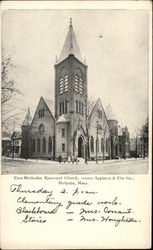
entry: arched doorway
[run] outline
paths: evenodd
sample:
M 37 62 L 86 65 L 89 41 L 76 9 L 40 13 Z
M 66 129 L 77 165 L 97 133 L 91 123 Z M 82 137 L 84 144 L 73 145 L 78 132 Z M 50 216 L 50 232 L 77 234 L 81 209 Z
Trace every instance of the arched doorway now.
M 80 136 L 78 139 L 78 157 L 84 157 L 84 151 L 83 138 Z

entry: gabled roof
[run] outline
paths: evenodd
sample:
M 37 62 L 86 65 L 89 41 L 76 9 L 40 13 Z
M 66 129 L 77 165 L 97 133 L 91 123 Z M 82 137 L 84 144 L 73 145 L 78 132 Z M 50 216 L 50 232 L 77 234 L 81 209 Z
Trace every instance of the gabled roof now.
M 64 114 L 62 114 L 56 122 L 57 123 L 68 123 L 69 121 L 70 120 L 66 118 Z
M 64 45 L 61 52 L 60 56 L 58 60 L 58 63 L 62 61 L 67 58 L 70 54 L 73 54 L 77 59 L 83 63 L 82 55 L 81 54 L 77 40 L 73 29 L 72 23 L 72 19 L 70 17 L 70 21 L 69 30 L 67 34 L 66 41 L 65 39 Z
M 54 116 L 54 105 L 53 101 L 49 100 L 50 99 L 43 98 L 46 104 L 53 116 Z
M 36 116 L 40 103 L 43 102 L 45 104 L 49 111 L 54 120 L 55 120 L 53 113 L 54 115 L 54 108 L 53 101 L 46 99 L 42 97 L 41 97 L 38 104 L 34 115 L 31 123 L 31 126 Z
M 101 111 L 102 110 L 105 117 L 106 119 L 106 115 L 104 109 L 102 105 L 101 99 L 99 97 L 96 102 L 94 104 L 89 116 L 91 119 L 92 114 L 93 114 L 95 109 L 97 109 L 97 107 L 100 107 Z
M 22 133 L 18 131 L 14 131 L 11 137 L 11 139 L 22 139 Z
M 117 122 L 117 119 L 110 104 L 108 105 L 107 105 L 105 109 L 106 115 L 108 120 L 116 120 Z

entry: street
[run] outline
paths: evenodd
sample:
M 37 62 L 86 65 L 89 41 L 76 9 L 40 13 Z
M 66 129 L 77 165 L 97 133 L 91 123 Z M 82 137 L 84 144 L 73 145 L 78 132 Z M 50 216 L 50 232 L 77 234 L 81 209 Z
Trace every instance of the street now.
M 73 174 L 71 175 L 78 174 L 147 174 L 149 166 L 148 159 L 132 158 L 131 158 L 124 160 L 123 159 L 119 160 L 105 160 L 104 162 L 100 161 L 99 160 L 97 165 L 96 162 L 88 162 L 88 164 L 85 164 L 83 159 L 78 164 L 74 163 L 63 162 L 61 163 L 55 161 L 43 160 L 34 160 L 30 159 L 26 160 L 22 159 L 15 159 L 13 160 L 9 158 L 2 158 L 2 169 L 1 171 L 3 175 L 10 174 L 25 174 L 23 175 L 30 174 Z

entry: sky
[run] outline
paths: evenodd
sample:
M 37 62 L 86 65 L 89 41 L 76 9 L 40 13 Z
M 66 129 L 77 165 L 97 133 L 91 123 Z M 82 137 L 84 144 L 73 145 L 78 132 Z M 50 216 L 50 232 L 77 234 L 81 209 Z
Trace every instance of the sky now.
M 11 105 L 14 105 L 15 109 L 21 111 L 21 120 L 25 117 L 27 108 L 30 107 L 32 116 L 34 112 L 41 96 L 50 99 L 54 101 L 54 78 L 55 74 L 54 70 L 55 58 L 59 56 L 63 46 L 69 27 L 69 21 L 71 17 L 73 26 L 82 55 L 86 60 L 88 67 L 88 96 L 92 96 L 95 100 L 100 97 L 104 108 L 110 104 L 121 126 L 127 126 L 131 135 L 145 122 L 148 114 L 148 106 L 149 68 L 148 64 L 149 60 L 149 16 L 147 10 L 125 10 L 121 9 L 111 10 L 76 10 L 5 10 L 2 14 L 2 47 L 5 55 L 12 55 L 14 61 L 16 66 L 12 71 L 10 75 L 15 81 L 22 94 L 13 99 Z

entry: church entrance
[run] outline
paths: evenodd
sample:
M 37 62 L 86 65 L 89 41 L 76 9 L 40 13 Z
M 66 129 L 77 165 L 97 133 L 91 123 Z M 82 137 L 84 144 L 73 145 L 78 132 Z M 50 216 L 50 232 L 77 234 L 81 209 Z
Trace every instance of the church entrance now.
M 84 151 L 83 138 L 80 136 L 78 139 L 78 157 L 84 157 Z

